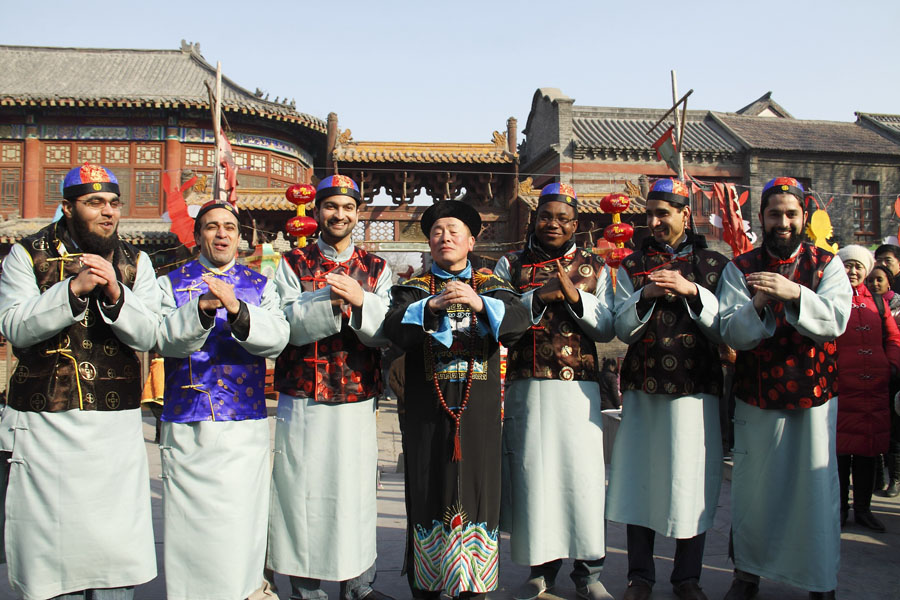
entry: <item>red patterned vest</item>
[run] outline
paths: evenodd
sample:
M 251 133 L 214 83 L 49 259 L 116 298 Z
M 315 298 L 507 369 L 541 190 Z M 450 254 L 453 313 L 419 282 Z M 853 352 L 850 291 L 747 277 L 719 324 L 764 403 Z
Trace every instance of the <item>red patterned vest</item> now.
M 530 327 L 531 335 L 523 336 L 517 344 L 510 349 L 506 377 L 507 382 L 530 378 L 587 381 L 597 381 L 598 376 L 596 344 L 591 339 L 583 334 L 576 320 L 561 303 L 552 303 L 547 306 L 539 324 Z M 530 247 L 505 256 L 510 266 L 510 279 L 515 288 L 522 293 L 540 287 L 548 280 L 556 277 L 556 260 L 541 260 Z M 594 293 L 605 264 L 603 260 L 587 250 L 575 248 L 558 260 L 575 286 L 586 293 Z
M 313 398 L 318 402 L 335 404 L 365 400 L 380 394 L 383 388 L 380 364 L 380 349 L 365 346 L 349 326 L 349 312 L 343 314 L 340 333 L 301 347 L 288 345 L 276 361 L 275 384 L 280 392 L 295 396 Z M 343 273 L 358 281 L 364 291 L 373 292 L 385 266 L 385 260 L 356 247 L 348 261 L 338 263 L 324 257 L 316 243 L 307 247 L 295 249 L 283 256 L 299 279 L 305 293 L 326 287 L 325 276 L 330 273 Z
M 801 334 L 786 321 L 783 303 L 770 304 L 777 325 L 773 337 L 762 340 L 753 351 L 738 351 L 735 367 L 734 396 L 745 402 L 763 409 L 798 409 L 820 406 L 837 394 L 836 359 L 836 344 L 834 340 L 820 344 Z M 745 275 L 760 271 L 780 272 L 788 279 L 815 291 L 823 275 L 825 267 L 833 258 L 833 254 L 804 242 L 797 256 L 789 262 L 776 260 L 762 247 L 736 257 L 732 262 Z
M 642 338 L 629 346 L 621 372 L 621 390 L 638 390 L 650 394 L 689 395 L 702 393 L 720 395 L 722 386 L 722 373 L 717 344 L 708 340 L 689 314 L 683 298 L 672 296 L 656 298 L 656 303 Z M 650 245 L 626 257 L 621 266 L 628 272 L 634 290 L 639 290 L 647 284 L 649 272 L 664 268 L 677 270 L 688 280 L 715 293 L 719 279 L 728 259 L 719 253 L 695 246 L 690 253 L 675 255 L 660 250 Z
M 20 362 L 10 378 L 7 404 L 20 411 L 58 412 L 76 409 L 107 411 L 134 409 L 140 406 L 141 384 L 141 367 L 135 351 L 120 341 L 111 327 L 102 318 L 96 294 L 91 294 L 84 318 L 47 339 L 27 348 L 12 348 Z M 63 220 L 48 226 L 20 242 L 33 261 L 35 279 L 41 293 L 66 278 L 76 276 L 82 268 L 76 254 L 62 257 L 59 250 L 60 240 L 68 248 L 74 248 Z M 136 277 L 138 250 L 126 242 L 120 242 L 114 253 L 112 262 L 121 283 L 129 288 L 133 286 Z

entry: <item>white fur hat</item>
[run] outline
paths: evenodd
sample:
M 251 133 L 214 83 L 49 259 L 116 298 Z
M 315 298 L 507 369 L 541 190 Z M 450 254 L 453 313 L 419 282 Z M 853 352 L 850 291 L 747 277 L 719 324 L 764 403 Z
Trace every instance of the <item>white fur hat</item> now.
M 859 245 L 850 245 L 839 248 L 838 255 L 844 263 L 849 260 L 857 261 L 865 267 L 867 274 L 870 273 L 874 265 L 874 258 L 871 251 L 864 247 Z

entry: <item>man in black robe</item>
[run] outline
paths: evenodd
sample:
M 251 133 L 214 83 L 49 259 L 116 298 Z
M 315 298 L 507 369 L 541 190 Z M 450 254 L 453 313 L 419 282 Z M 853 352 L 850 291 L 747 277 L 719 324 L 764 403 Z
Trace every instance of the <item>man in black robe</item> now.
M 501 469 L 501 447 L 499 343 L 510 346 L 529 328 L 532 319 L 509 284 L 494 276 L 475 272 L 468 258 L 482 225 L 477 210 L 460 201 L 441 201 L 424 212 L 421 225 L 429 241 L 433 265 L 422 274 L 393 287 L 391 306 L 384 323 L 384 333 L 405 352 L 405 413 L 401 424 L 405 462 L 408 535 L 406 563 L 408 579 L 414 598 L 439 599 L 442 590 L 451 597 L 478 598 L 497 588 L 499 565 L 499 520 Z

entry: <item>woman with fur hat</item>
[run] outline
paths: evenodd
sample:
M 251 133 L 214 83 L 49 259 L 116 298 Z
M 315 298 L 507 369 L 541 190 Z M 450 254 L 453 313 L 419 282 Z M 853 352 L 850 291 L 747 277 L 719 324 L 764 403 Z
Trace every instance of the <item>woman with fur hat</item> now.
M 841 249 L 838 254 L 842 261 L 853 290 L 851 315 L 846 331 L 837 339 L 838 355 L 837 371 L 839 396 L 836 440 L 841 500 L 840 511 L 841 525 L 845 525 L 849 512 L 849 484 L 852 471 L 854 520 L 857 524 L 877 532 L 885 532 L 885 526 L 871 512 L 871 500 L 875 479 L 876 456 L 887 451 L 890 433 L 889 403 L 888 392 L 891 375 L 900 367 L 900 331 L 882 297 L 873 295 L 865 285 L 866 277 L 875 264 L 871 252 L 862 246 L 850 245 Z

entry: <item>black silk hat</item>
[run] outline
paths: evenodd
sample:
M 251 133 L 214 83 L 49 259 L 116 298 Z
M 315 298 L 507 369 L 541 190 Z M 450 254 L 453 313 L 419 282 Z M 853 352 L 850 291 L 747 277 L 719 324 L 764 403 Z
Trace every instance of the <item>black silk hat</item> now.
M 440 219 L 446 217 L 453 217 L 463 222 L 468 228 L 472 236 L 477 238 L 482 226 L 482 220 L 477 210 L 464 202 L 455 200 L 445 200 L 436 202 L 423 213 L 421 220 L 421 224 L 422 230 L 426 237 L 430 237 L 430 231 L 435 222 Z

